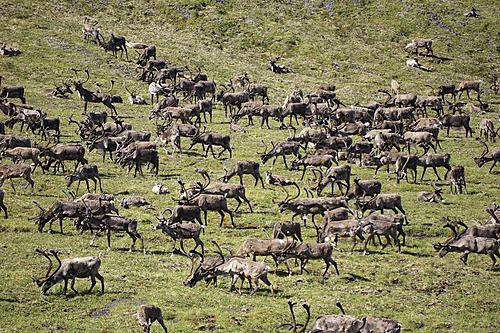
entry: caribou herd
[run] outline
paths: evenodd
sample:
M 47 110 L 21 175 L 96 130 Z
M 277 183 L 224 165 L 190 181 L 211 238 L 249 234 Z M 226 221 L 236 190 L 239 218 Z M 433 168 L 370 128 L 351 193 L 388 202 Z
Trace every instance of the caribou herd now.
M 7 119 L 0 123 L 0 157 L 13 162 L 0 164 L 0 185 L 8 179 L 13 190 L 0 189 L 0 208 L 8 219 L 6 199 L 18 195 L 13 179 L 22 177 L 33 190 L 38 186 L 36 173 L 52 171 L 52 177 L 66 174 L 66 198 L 55 200 L 49 208 L 32 201 L 41 212 L 34 218 L 39 232 L 43 232 L 47 223 L 51 233 L 53 221 L 58 220 L 63 234 L 63 220 L 72 220 L 76 231 L 93 233 L 92 245 L 100 233 L 106 233 L 107 247 L 111 251 L 111 233 L 125 232 L 131 239 L 130 252 L 134 251 L 136 241 L 140 240 L 142 253 L 147 254 L 147 238 L 139 232 L 141 221 L 119 214 L 114 195 L 105 194 L 107 179 L 102 185 L 100 173 L 106 168 L 106 157 L 129 173 L 134 170 L 133 177 L 144 177 L 144 168 L 157 177 L 164 161 L 174 154 L 197 153 L 200 157 L 229 160 L 245 147 L 235 143 L 235 136 L 210 130 L 213 113 L 234 127 L 242 118 L 248 118 L 248 126 L 253 126 L 253 117 L 261 117 L 260 131 L 266 131 L 273 125 L 284 134 L 279 142 L 262 140 L 262 150 L 255 160 L 229 161 L 231 168 L 219 170 L 193 169 L 192 174 L 199 179 L 190 184 L 178 178 L 179 194 L 173 206 L 155 208 L 142 196 L 129 196 L 121 200 L 121 208 L 145 206 L 155 212 L 158 223 L 153 227 L 173 240 L 173 253 L 185 257 L 192 269 L 183 284 L 192 288 L 200 281 L 217 285 L 218 277 L 230 276 L 230 291 L 240 279 L 239 294 L 245 281 L 249 282 L 250 294 L 257 293 L 260 281 L 268 287 L 270 294 L 279 293 L 272 282 L 281 262 L 286 265 L 288 274 L 314 273 L 306 269 L 308 261 L 321 260 L 326 264 L 322 276 L 326 278 L 331 265 L 337 275 L 345 268 L 334 260 L 340 237 L 352 238 L 351 253 L 361 241 L 364 254 L 370 254 L 368 246 L 375 246 L 377 237 L 382 249 L 393 244 L 398 254 L 406 242 L 405 226 L 418 217 L 408 216 L 402 194 L 387 192 L 379 178 L 375 178 L 380 168 L 393 175 L 395 183 L 424 184 L 426 171 L 431 168 L 436 176 L 429 184 L 433 190 L 419 192 L 415 201 L 440 204 L 444 202 L 445 190 L 440 186 L 449 184 L 451 195 L 468 195 L 465 166 L 456 165 L 454 155 L 440 147 L 440 131 L 445 129 L 447 138 L 452 128 L 464 128 L 466 141 L 474 136 L 470 115 L 465 112 L 462 93 L 475 91 L 481 111 L 489 108 L 480 99 L 483 88 L 480 81 L 465 81 L 433 87 L 434 96 L 401 93 L 402 85 L 393 79 L 390 91 L 382 87 L 377 91 L 388 96 L 386 100 L 363 105 L 348 106 L 340 98 L 335 83 L 322 84 L 308 94 L 303 89 L 293 89 L 282 104 L 273 104 L 272 87 L 256 83 L 248 73 L 236 75 L 225 84 L 210 77 L 199 68 L 195 72 L 160 58 L 154 45 L 134 43 L 112 33 L 107 42 L 97 22 L 86 17 L 82 30 L 83 39 L 128 60 L 132 49 L 137 51 L 136 78 L 151 95 L 149 102 L 125 85 L 130 106 L 149 110 L 149 119 L 156 133 L 134 128 L 120 116 L 122 97 L 113 93 L 114 83 L 104 92 L 101 86 L 90 87 L 91 70 L 70 68 L 63 84 L 51 90 L 48 97 L 69 98 L 75 92 L 84 117 L 72 115 L 66 120 L 53 117 L 31 105 L 24 86 L 5 86 L 16 79 L 0 77 L 0 109 Z M 248 194 L 246 176 L 251 176 L 263 191 L 282 190 L 287 197 L 268 208 L 280 213 L 291 212 L 291 220 L 277 219 L 270 239 L 246 239 L 236 251 L 224 254 L 221 247 L 212 240 L 215 255 L 207 256 L 205 229 L 218 227 L 209 224 L 208 212 L 217 212 L 220 216 L 219 228 L 223 226 L 227 214 L 232 228 L 237 227 L 238 211 L 243 202 L 251 214 L 258 203 Z M 499 253 L 500 209 L 496 205 L 486 210 L 492 216 L 485 224 L 469 227 L 461 220 L 443 219 L 452 234 L 446 241 L 433 244 L 440 257 L 457 251 L 466 265 L 469 253 L 489 254 L 494 270 Z M 54 284 L 63 281 L 65 294 L 69 279 L 76 294 L 75 279 L 91 277 L 90 293 L 98 280 L 104 293 L 104 277 L 99 273 L 101 257 L 86 257 L 60 260 L 58 250 L 37 248 L 35 252 L 49 260 L 49 267 L 44 278 L 35 281 L 45 295 Z M 307 314 L 306 324 L 297 324 L 294 313 L 295 303 L 289 301 L 292 323 L 284 325 L 297 332 L 399 332 L 402 326 L 395 320 L 381 318 L 328 315 L 317 317 L 308 331 L 310 304 L 301 304 Z M 500 147 L 493 148 L 499 130 L 498 119 L 480 118 L 476 145 L 484 147 L 483 154 L 472 157 L 478 168 L 490 162 L 489 173 L 496 172 L 495 167 L 500 158 Z M 144 332 L 149 332 L 151 324 L 157 320 L 167 333 L 160 308 L 143 304 L 136 315 Z M 405 47 L 406 51 L 434 56 L 433 41 L 429 39 L 414 39 Z M 78 143 L 61 143 L 61 123 L 67 122 L 79 139 Z M 270 75 L 291 73 L 290 69 L 276 63 L 277 59 L 269 62 Z M 374 179 L 359 179 L 356 174 L 357 168 L 374 168 Z M 304 239 L 304 232 L 310 215 L 317 239 Z M 293 177 L 275 174 L 272 169 L 280 161 Z M 11 132 L 18 123 L 32 134 L 29 138 Z M 90 155 L 100 151 L 103 161 L 98 165 L 89 163 Z M 256 260 L 256 256 L 273 258 L 275 268 Z M 89 104 L 106 107 L 105 111 L 87 111 Z M 82 180 L 88 193 L 77 197 Z M 183 243 L 193 240 L 195 247 L 186 251 Z M 222 172 L 223 176 L 212 184 L 210 176 Z M 238 205 L 233 210 L 228 199 L 235 199 Z M 68 162 L 74 162 L 74 169 L 67 174 Z M 58 262 L 58 267 L 52 272 L 52 257 Z M 298 266 L 298 273 L 288 266 L 294 261 Z M 10 207 L 9 216 L 16 215 L 16 207 Z M 190 145 L 181 146 L 181 140 L 190 141 Z M 89 179 L 95 184 L 92 192 Z M 69 189 L 76 182 L 76 191 Z M 443 176 L 438 168 L 447 170 Z M 303 127 L 298 134 L 295 126 Z M 230 182 L 235 176 L 240 182 Z

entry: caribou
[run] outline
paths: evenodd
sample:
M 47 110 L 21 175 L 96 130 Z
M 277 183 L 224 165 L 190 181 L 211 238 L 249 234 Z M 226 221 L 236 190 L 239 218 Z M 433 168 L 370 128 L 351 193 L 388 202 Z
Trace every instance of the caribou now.
M 207 132 L 205 131 L 201 132 L 197 131 L 197 132 L 191 139 L 191 145 L 189 148 L 189 150 L 193 148 L 193 146 L 197 144 L 201 144 L 203 150 L 205 150 L 205 158 L 208 157 L 208 151 L 211 150 L 213 158 L 216 158 L 214 153 L 213 146 L 219 146 L 224 149 L 219 153 L 218 158 L 226 151 L 230 152 L 229 153 L 229 158 L 232 158 L 232 152 L 233 148 L 230 143 L 230 136 L 223 134 L 216 133 L 212 132 Z M 204 147 L 205 144 L 207 146 L 206 151 Z
M 88 69 L 84 69 L 87 76 L 86 80 L 82 82 L 79 80 L 74 80 L 73 83 L 75 89 L 79 96 L 84 102 L 84 112 L 87 112 L 87 103 L 101 103 L 110 109 L 113 113 L 117 115 L 116 107 L 113 104 L 112 95 L 108 93 L 103 93 L 93 92 L 83 87 L 83 84 L 89 80 L 90 76 Z M 72 69 L 76 74 L 79 70 Z
M 476 141 L 477 140 L 484 146 L 484 150 L 480 157 L 475 157 L 474 160 L 477 165 L 477 166 L 481 168 L 484 164 L 492 161 L 493 163 L 489 169 L 489 173 L 492 173 L 492 171 L 498 161 L 500 161 L 500 148 L 496 148 L 491 152 L 490 153 L 487 144 L 483 141 L 477 137 Z
M 81 231 L 90 230 L 105 231 L 107 237 L 108 251 L 111 250 L 111 231 L 120 232 L 126 232 L 130 237 L 132 241 L 129 250 L 131 253 L 134 249 L 137 238 L 141 240 L 141 247 L 144 254 L 146 254 L 143 237 L 137 230 L 137 226 L 138 222 L 136 220 L 116 215 L 112 215 L 106 214 L 97 216 L 84 202 L 85 211 L 75 219 L 74 223 L 77 229 Z M 94 245 L 96 234 L 90 244 Z
M 168 333 L 167 328 L 164 323 L 162 312 L 160 308 L 154 305 L 146 304 L 142 304 L 139 308 L 136 314 L 137 319 L 144 333 L 150 333 L 150 328 L 152 324 L 156 321 L 161 325 L 165 333 Z
M 85 153 L 85 149 L 82 145 L 78 144 L 57 144 L 49 148 L 40 147 L 40 157 L 47 157 L 48 159 L 46 164 L 42 169 L 49 170 L 51 165 L 54 163 L 54 175 L 58 171 L 60 166 L 62 169 L 63 174 L 65 171 L 64 161 L 71 160 L 76 161 L 75 168 L 75 172 L 79 164 L 85 165 L 89 162 L 84 158 Z
M 329 243 L 302 243 L 293 246 L 279 254 L 277 260 L 277 265 L 281 262 L 285 262 L 288 270 L 288 274 L 291 275 L 291 272 L 287 262 L 288 259 L 298 259 L 300 263 L 300 275 L 305 271 L 309 273 L 305 267 L 306 263 L 310 260 L 323 260 L 326 266 L 325 270 L 322 276 L 325 277 L 331 264 L 333 265 L 336 271 L 337 275 L 339 275 L 338 267 L 336 261 L 332 258 L 333 246 Z
M 288 141 L 281 142 L 275 145 L 272 141 L 271 143 L 272 147 L 269 151 L 267 145 L 262 141 L 265 147 L 264 153 L 259 153 L 261 157 L 262 163 L 265 164 L 269 159 L 273 158 L 273 167 L 277 158 L 281 155 L 285 166 L 288 170 L 288 166 L 286 162 L 286 155 L 293 155 L 299 158 L 301 157 L 299 151 L 300 147 L 301 149 L 300 143 L 293 141 L 290 142 Z
M 335 303 L 342 313 L 342 315 L 322 315 L 317 317 L 307 332 L 312 333 L 340 332 L 351 333 L 400 333 L 401 329 L 401 324 L 395 320 L 391 319 L 376 317 L 366 317 L 358 318 L 351 316 L 347 316 L 340 302 Z M 302 306 L 305 310 L 307 315 L 306 320 L 304 324 L 297 324 L 294 309 L 296 303 L 289 299 L 288 303 L 291 315 L 291 323 L 283 324 L 279 327 L 288 327 L 294 333 L 302 333 L 306 332 L 308 324 L 310 320 L 310 305 L 307 303 L 303 303 Z
M 446 256 L 450 252 L 455 252 L 462 253 L 460 259 L 466 266 L 469 253 L 485 254 L 489 255 L 492 261 L 492 264 L 490 270 L 494 269 L 496 265 L 496 260 L 495 256 L 500 258 L 500 242 L 498 239 L 481 237 L 477 237 L 469 235 L 466 235 L 443 245 L 439 243 L 433 246 L 439 251 L 439 256 L 442 257 Z
M 462 194 L 463 190 L 464 190 L 467 195 L 467 190 L 465 176 L 465 170 L 463 166 L 453 166 L 449 172 L 450 190 L 452 194 Z
M 159 224 L 155 225 L 155 230 L 161 230 L 163 233 L 171 238 L 173 242 L 173 248 L 172 253 L 176 253 L 178 251 L 175 246 L 176 246 L 176 241 L 180 239 L 180 245 L 182 253 L 186 254 L 183 243 L 184 239 L 192 239 L 195 241 L 196 245 L 192 251 L 196 251 L 199 245 L 202 251 L 202 255 L 204 255 L 204 245 L 200 238 L 200 235 L 203 230 L 203 226 L 199 224 L 189 222 L 187 223 L 169 223 L 167 219 L 165 219 L 163 215 L 159 215 L 161 216 L 156 218 L 159 220 Z
M 486 141 L 492 140 L 490 141 L 494 143 L 497 136 L 497 134 L 500 130 L 500 128 L 495 131 L 493 123 L 493 121 L 489 119 L 481 119 L 481 121 L 479 125 L 480 132 L 479 137 L 483 137 L 484 136 Z
M 59 219 L 60 225 L 60 233 L 63 234 L 62 221 L 63 223 L 64 218 L 77 218 L 82 216 L 89 210 L 96 215 L 109 213 L 110 212 L 114 212 L 118 215 L 118 211 L 114 205 L 114 201 L 99 196 L 96 198 L 92 198 L 86 197 L 86 199 L 71 201 L 66 201 L 58 200 L 47 210 L 43 208 L 35 201 L 32 202 L 40 209 L 40 214 L 35 218 L 38 225 L 38 231 L 42 232 L 46 224 L 49 223 L 49 233 L 52 232 L 52 224 L 55 219 Z
M 217 211 L 221 217 L 220 225 L 218 226 L 222 227 L 225 215 L 224 213 L 228 213 L 230 217 L 232 226 L 235 227 L 233 216 L 233 212 L 228 208 L 227 204 L 227 200 L 225 195 L 213 194 L 208 194 L 198 193 L 191 197 L 185 198 L 180 200 L 180 204 L 185 205 L 196 205 L 203 211 L 204 215 L 204 224 L 207 225 L 207 211 Z
M 292 237 L 292 239 L 301 242 L 303 241 L 301 233 L 301 228 L 300 223 L 292 221 L 279 221 L 274 224 L 273 229 L 273 238 L 278 239 L 282 239 L 286 237 Z
M 246 191 L 244 186 L 240 184 L 231 184 L 223 182 L 218 182 L 209 187 L 211 181 L 207 170 L 200 168 L 198 168 L 194 171 L 202 175 L 205 180 L 205 184 L 197 183 L 190 189 L 186 190 L 183 182 L 179 180 L 179 184 L 181 187 L 182 192 L 181 195 L 181 199 L 185 199 L 190 196 L 201 193 L 208 194 L 212 194 L 223 195 L 227 198 L 233 198 L 239 203 L 235 209 L 236 213 L 243 201 L 247 204 L 251 213 L 253 213 L 253 209 L 250 202 L 246 196 Z
M 68 282 L 71 278 L 71 289 L 77 294 L 79 293 L 74 287 L 76 277 L 77 278 L 91 278 L 91 286 L 88 291 L 90 294 L 96 283 L 96 277 L 101 283 L 101 293 L 104 293 L 104 279 L 98 271 L 101 264 L 101 259 L 95 256 L 91 257 L 74 258 L 61 261 L 59 258 L 59 252 L 55 250 L 40 249 L 36 249 L 35 252 L 43 256 L 49 260 L 49 267 L 44 278 L 40 279 L 34 279 L 34 281 L 40 288 L 42 293 L 46 294 L 49 289 L 56 284 L 64 280 L 64 285 L 63 294 L 66 295 L 67 291 Z M 58 266 L 51 274 L 52 268 L 52 261 L 50 257 L 51 256 L 55 257 L 58 262 Z
M 28 184 L 26 186 L 30 185 L 33 192 L 34 189 L 34 182 L 32 178 L 32 171 L 31 167 L 27 164 L 22 163 L 20 164 L 10 164 L 0 165 L 0 186 L 2 186 L 5 180 L 9 180 L 14 193 L 17 193 L 13 183 L 12 179 L 17 178 L 22 178 L 26 180 Z
M 254 186 L 257 186 L 259 179 L 263 188 L 264 188 L 264 184 L 262 176 L 260 174 L 260 164 L 256 162 L 252 161 L 237 161 L 234 167 L 229 171 L 225 169 L 225 174 L 222 179 L 223 182 L 226 183 L 233 177 L 237 175 L 240 180 L 240 184 L 243 185 L 243 175 L 248 174 L 253 176 L 255 180 Z
M 26 104 L 26 100 L 24 96 L 25 89 L 24 86 L 2 86 L 2 82 L 3 76 L 0 76 L 0 99 L 16 98 L 20 99 L 23 104 Z
M 77 188 L 75 193 L 77 194 L 80 186 L 81 181 L 85 181 L 88 193 L 90 192 L 89 183 L 89 179 L 94 182 L 94 192 L 96 192 L 97 187 L 97 183 L 99 183 L 99 187 L 101 192 L 103 192 L 101 183 L 101 179 L 98 172 L 97 165 L 93 164 L 89 164 L 78 167 L 76 171 L 66 177 L 67 181 L 67 189 L 71 186 L 73 182 L 78 181 Z
M 392 210 L 396 214 L 398 214 L 398 211 L 405 215 L 407 215 L 402 206 L 401 199 L 401 194 L 391 193 L 384 193 L 377 196 L 365 203 L 359 201 L 355 202 L 363 214 L 367 210 L 373 211 L 380 210 L 382 215 L 384 213 L 384 209 L 388 209 Z

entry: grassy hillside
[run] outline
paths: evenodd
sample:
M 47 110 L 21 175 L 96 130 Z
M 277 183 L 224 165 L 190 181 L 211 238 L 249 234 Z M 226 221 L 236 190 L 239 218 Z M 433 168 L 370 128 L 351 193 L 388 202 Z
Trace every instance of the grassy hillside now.
M 400 192 L 409 221 L 407 245 L 399 255 L 391 248 L 373 248 L 368 257 L 357 251 L 349 255 L 350 241 L 340 240 L 340 251 L 333 252 L 341 274 L 321 278 L 323 264 L 312 262 L 307 265 L 311 273 L 302 275 L 270 274 L 277 292 L 273 297 L 265 286 L 254 296 L 229 291 L 229 279 L 221 277 L 219 287 L 184 287 L 182 281 L 188 276 L 190 264 L 185 258 L 170 255 L 171 241 L 152 228 L 156 213 L 141 209 L 121 210 L 121 214 L 138 219 L 148 253 L 128 253 L 129 238 L 112 235 L 113 251 L 105 252 L 105 238 L 98 238 L 97 247 L 89 247 L 90 234 L 78 235 L 69 220 L 64 223 L 65 235 L 38 233 L 31 219 L 39 213 L 31 201 L 35 200 L 45 207 L 64 197 L 65 175 L 35 172 L 35 193 L 19 188 L 16 195 L 7 184 L 3 187 L 11 217 L 0 222 L 0 332 L 139 332 L 133 313 L 141 302 L 159 304 L 172 333 L 210 330 L 232 332 L 270 332 L 289 318 L 286 301 L 291 298 L 311 302 L 313 316 L 339 313 L 334 303 L 341 301 L 349 314 L 391 317 L 401 322 L 405 332 L 497 332 L 500 327 L 498 322 L 500 286 L 499 271 L 485 271 L 491 262 L 487 256 L 470 255 L 469 266 L 463 266 L 455 253 L 439 259 L 431 244 L 449 236 L 441 227 L 441 216 L 461 217 L 470 224 L 486 220 L 485 207 L 500 197 L 498 170 L 488 175 L 489 164 L 479 170 L 472 158 L 483 151 L 478 142 L 453 129 L 449 138 L 441 133 L 443 150 L 452 154 L 452 164 L 465 166 L 470 195 L 452 196 L 444 181 L 446 204 L 422 204 L 416 202 L 416 192 L 429 189 L 434 176 L 429 169 L 423 183 L 397 185 L 393 174 L 378 173 L 384 192 Z M 70 68 L 88 68 L 92 74 L 88 86 L 94 90 L 93 80 L 106 86 L 110 78 L 117 82 L 114 92 L 127 96 L 122 83 L 137 87 L 145 98 L 148 86 L 134 81 L 135 64 L 115 57 L 80 38 L 84 15 L 97 19 L 106 38 L 111 31 L 132 41 L 157 45 L 159 58 L 193 69 L 200 67 L 221 85 L 235 74 L 247 72 L 252 80 L 269 85 L 271 104 L 281 104 L 285 96 L 297 86 L 310 93 L 323 82 L 336 82 L 339 98 L 347 104 L 384 100 L 378 89 L 389 88 L 391 78 L 401 82 L 402 91 L 429 95 L 429 86 L 469 79 L 482 79 L 482 100 L 490 104 L 491 113 L 471 115 L 474 131 L 482 117 L 499 118 L 498 97 L 489 88 L 492 74 L 498 74 L 500 59 L 500 8 L 489 1 L 295 1 L 189 1 L 54 1 L 0 0 L 0 40 L 23 50 L 20 57 L 0 58 L 0 72 L 6 85 L 24 84 L 28 103 L 62 119 L 63 142 L 77 142 L 76 128 L 65 121 L 70 114 L 82 120 L 83 104 L 74 93 L 68 100 L 45 97 L 45 90 L 73 76 Z M 134 178 L 109 160 L 103 163 L 100 154 L 87 152 L 86 157 L 100 168 L 105 191 L 109 193 L 128 192 L 145 196 L 158 211 L 173 205 L 178 192 L 177 179 L 181 177 L 188 183 L 198 180 L 194 167 L 209 168 L 213 179 L 223 176 L 223 167 L 229 168 L 237 160 L 258 160 L 257 152 L 264 150 L 259 140 L 280 141 L 288 136 L 273 120 L 271 131 L 248 126 L 246 134 L 230 132 L 221 106 L 217 104 L 214 123 L 206 126 L 211 130 L 230 134 L 234 151 L 233 160 L 204 159 L 198 146 L 193 153 L 166 155 L 161 149 L 161 166 L 158 178 L 145 171 L 145 177 Z M 61 248 L 65 258 L 103 253 L 102 273 L 106 282 L 106 293 L 63 297 L 61 284 L 51 289 L 48 296 L 41 295 L 31 279 L 44 273 L 46 261 L 32 252 L 35 247 Z M 283 199 L 283 192 L 272 188 L 253 187 L 252 179 L 245 177 L 246 190 L 256 213 L 250 214 L 244 205 L 234 219 L 239 228 L 218 227 L 219 214 L 209 213 L 209 223 L 203 238 L 208 250 L 211 238 L 235 250 L 244 239 L 269 237 L 274 222 L 291 218 L 290 213 L 280 214 L 274 201 Z M 431 72 L 405 67 L 404 45 L 414 38 L 433 38 L 436 58 L 423 57 L 419 59 Z M 148 120 L 150 106 L 117 105 L 118 113 L 139 130 L 155 131 L 154 123 Z M 270 55 L 293 69 L 293 74 L 275 75 L 266 69 Z M 168 186 L 173 194 L 157 197 L 149 190 L 158 181 Z M 353 172 L 361 179 L 373 178 L 374 170 L 353 165 Z M 279 160 L 272 172 L 298 179 L 300 173 L 287 171 Z M 479 13 L 479 18 L 466 18 L 462 15 L 473 4 Z M 305 233 L 307 241 L 313 241 L 315 233 L 309 220 Z M 83 291 L 90 282 L 78 280 L 76 289 Z M 301 185 L 313 187 L 312 173 Z M 103 105 L 89 105 L 89 110 L 103 110 Z M 270 167 L 270 162 L 260 168 L 263 175 Z M 129 51 L 130 59 L 136 59 L 135 51 Z

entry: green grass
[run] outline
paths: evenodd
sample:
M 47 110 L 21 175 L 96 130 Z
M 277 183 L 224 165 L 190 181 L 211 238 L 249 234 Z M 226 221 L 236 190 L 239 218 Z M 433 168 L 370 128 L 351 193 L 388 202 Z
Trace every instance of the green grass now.
M 394 175 L 378 174 L 385 192 L 401 192 L 409 220 L 407 245 L 399 255 L 390 248 L 364 256 L 359 252 L 348 254 L 349 243 L 343 240 L 334 256 L 339 264 L 340 276 L 331 275 L 325 280 L 321 279 L 322 263 L 310 262 L 311 274 L 269 277 L 279 291 L 273 298 L 265 287 L 253 296 L 228 291 L 228 278 L 222 278 L 218 288 L 199 286 L 192 289 L 182 286 L 191 266 L 185 258 L 170 255 L 171 242 L 165 236 L 153 230 L 154 213 L 140 209 L 121 210 L 122 214 L 139 219 L 148 254 L 128 253 L 129 237 L 112 236 L 114 251 L 105 252 L 105 239 L 99 237 L 97 247 L 89 247 L 90 234 L 80 236 L 67 220 L 64 225 L 65 235 L 39 233 L 30 219 L 38 213 L 32 199 L 47 207 L 63 196 L 64 175 L 35 173 L 35 194 L 21 188 L 16 195 L 6 185 L 6 202 L 12 218 L 0 221 L 0 332 L 136 332 L 140 330 L 133 315 L 140 302 L 149 302 L 161 306 L 171 332 L 188 332 L 211 327 L 218 331 L 235 332 L 269 332 L 289 318 L 286 302 L 289 298 L 306 300 L 311 303 L 313 316 L 338 313 L 334 303 L 341 301 L 349 314 L 391 317 L 400 321 L 406 332 L 495 332 L 499 330 L 499 273 L 484 270 L 491 264 L 486 256 L 471 255 L 469 266 L 463 266 L 455 253 L 439 259 L 431 244 L 447 237 L 438 220 L 443 216 L 461 217 L 470 224 L 486 220 L 484 208 L 500 197 L 498 172 L 488 175 L 486 167 L 479 169 L 471 159 L 483 150 L 475 140 L 463 137 L 463 131 L 453 131 L 448 139 L 441 133 L 443 151 L 452 153 L 452 163 L 465 165 L 470 195 L 452 196 L 444 183 L 446 204 L 422 204 L 416 202 L 416 192 L 429 189 L 433 173 L 428 173 L 423 184 L 396 184 Z M 63 120 L 63 142 L 77 141 L 74 128 L 64 120 L 70 115 L 80 118 L 83 105 L 74 94 L 69 100 L 46 98 L 43 91 L 64 79 L 72 78 L 71 67 L 90 68 L 92 80 L 105 84 L 112 78 L 117 81 L 116 92 L 126 96 L 122 83 L 134 84 L 134 64 L 117 59 L 81 39 L 80 28 L 84 15 L 98 19 L 105 36 L 112 31 L 132 41 L 156 44 L 160 57 L 178 65 L 199 66 L 220 84 L 235 74 L 247 71 L 250 77 L 269 86 L 271 103 L 281 104 L 286 94 L 296 86 L 311 92 L 322 82 L 336 82 L 341 100 L 349 104 L 383 99 L 375 92 L 382 87 L 388 88 L 393 77 L 401 82 L 403 91 L 430 94 L 427 86 L 469 79 L 483 79 L 483 100 L 489 102 L 495 114 L 471 115 L 475 131 L 481 117 L 498 118 L 498 98 L 487 87 L 500 62 L 498 20 L 500 8 L 485 0 L 473 2 L 481 17 L 467 20 L 462 14 L 473 4 L 468 1 L 227 1 L 221 6 L 212 1 L 4 1 L 0 0 L 0 39 L 23 50 L 21 57 L 0 58 L 0 72 L 6 85 L 25 84 L 29 103 Z M 195 167 L 209 168 L 213 179 L 223 175 L 223 167 L 230 167 L 235 162 L 206 159 L 197 154 L 165 155 L 162 150 L 160 175 L 133 178 L 108 160 L 103 164 L 99 154 L 87 153 L 88 160 L 99 165 L 106 193 L 115 193 L 126 190 L 146 197 L 159 210 L 172 206 L 178 191 L 176 181 L 180 176 L 188 183 L 196 180 Z M 106 293 L 63 297 L 60 284 L 43 297 L 30 279 L 43 274 L 46 262 L 32 252 L 35 247 L 60 248 L 66 257 L 103 254 L 102 272 L 106 283 Z M 218 227 L 219 215 L 209 212 L 209 225 L 203 238 L 208 248 L 211 238 L 235 250 L 244 239 L 269 237 L 274 222 L 290 218 L 290 214 L 280 215 L 274 202 L 284 197 L 281 191 L 269 188 L 252 187 L 252 179 L 245 177 L 247 192 L 256 212 L 250 215 L 244 205 L 235 220 L 239 228 Z M 274 122 L 272 131 L 249 126 L 244 134 L 231 133 L 235 160 L 257 160 L 261 139 L 279 141 L 289 135 Z M 421 63 L 434 68 L 430 73 L 404 67 L 406 56 L 402 49 L 409 40 L 416 37 L 433 38 L 435 54 L 452 59 L 438 63 L 422 57 Z M 124 104 L 116 107 L 136 129 L 154 131 L 154 124 L 147 120 L 150 107 L 137 107 Z M 274 75 L 265 69 L 270 56 L 281 56 L 280 62 L 292 67 L 294 74 Z M 214 123 L 208 126 L 211 130 L 230 133 L 219 104 Z M 167 183 L 173 195 L 154 196 L 150 190 L 156 181 Z M 363 179 L 373 178 L 373 170 L 353 166 L 355 175 Z M 286 171 L 279 160 L 272 172 L 298 178 L 298 174 Z M 314 241 L 314 232 L 309 223 L 305 233 L 307 241 Z M 79 279 L 75 288 L 84 291 L 89 282 Z M 94 310 L 108 309 L 101 316 L 93 316 Z M 302 185 L 313 186 L 310 174 Z M 103 110 L 102 105 L 89 105 L 89 109 Z M 146 98 L 147 88 L 141 85 L 141 92 Z M 267 163 L 261 170 L 262 174 L 271 167 Z

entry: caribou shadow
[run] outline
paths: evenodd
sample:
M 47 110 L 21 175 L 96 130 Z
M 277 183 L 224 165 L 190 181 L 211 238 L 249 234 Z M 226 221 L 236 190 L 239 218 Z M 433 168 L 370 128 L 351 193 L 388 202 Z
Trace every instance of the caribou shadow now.
M 405 250 L 400 252 L 403 254 L 405 254 L 421 258 L 430 257 L 432 257 L 432 255 L 421 253 L 414 252 Z
M 157 176 L 163 179 L 168 179 L 177 178 L 181 176 L 180 174 L 176 174 L 172 173 L 174 174 L 161 174 Z
M 255 226 L 251 226 L 247 225 L 245 226 L 237 226 L 234 228 L 232 229 L 243 230 L 252 230 L 259 229 Z
M 350 273 L 348 273 L 346 277 L 342 278 L 344 279 L 352 282 L 359 281 L 367 282 L 371 280 L 369 279 L 364 277 L 356 274 Z
M 455 59 L 451 58 L 448 58 L 443 56 L 439 56 L 428 54 L 421 54 L 418 56 L 429 58 L 435 59 L 437 63 L 439 63 L 448 61 L 452 61 Z

